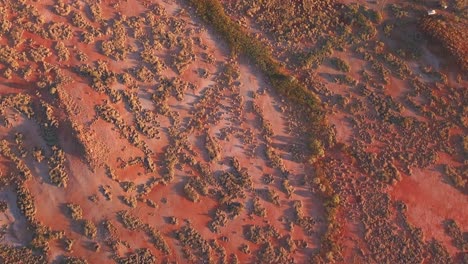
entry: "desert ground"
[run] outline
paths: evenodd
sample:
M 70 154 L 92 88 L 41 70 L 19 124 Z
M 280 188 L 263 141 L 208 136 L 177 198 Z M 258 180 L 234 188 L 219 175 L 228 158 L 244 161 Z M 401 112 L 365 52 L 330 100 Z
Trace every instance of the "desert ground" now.
M 351 1 L 329 0 L 299 1 L 158 0 L 94 1 L 43 0 L 32 1 L 0 0 L 0 263 L 468 263 L 468 128 L 468 43 L 468 15 L 465 1 Z M 434 9 L 438 14 L 430 16 L 426 11 Z

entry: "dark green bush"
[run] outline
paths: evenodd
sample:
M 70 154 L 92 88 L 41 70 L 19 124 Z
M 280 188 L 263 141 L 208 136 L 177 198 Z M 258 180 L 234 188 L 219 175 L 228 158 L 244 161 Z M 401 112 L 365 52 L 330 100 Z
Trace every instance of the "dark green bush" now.
M 350 71 L 350 67 L 348 63 L 343 60 L 339 58 L 332 58 L 331 61 L 332 64 L 335 69 L 344 72 L 348 72 Z

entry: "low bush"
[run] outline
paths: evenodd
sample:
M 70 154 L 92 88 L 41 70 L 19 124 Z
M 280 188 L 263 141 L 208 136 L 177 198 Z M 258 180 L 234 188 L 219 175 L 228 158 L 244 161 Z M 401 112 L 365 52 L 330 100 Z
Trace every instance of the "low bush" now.
M 81 208 L 80 205 L 76 204 L 70 204 L 72 203 L 66 205 L 66 206 L 69 212 L 70 217 L 74 220 L 78 220 L 82 219 L 82 213 L 83 213 Z
M 348 63 L 343 60 L 339 58 L 332 58 L 331 61 L 331 63 L 336 70 L 344 72 L 348 72 L 350 71 L 350 67 Z

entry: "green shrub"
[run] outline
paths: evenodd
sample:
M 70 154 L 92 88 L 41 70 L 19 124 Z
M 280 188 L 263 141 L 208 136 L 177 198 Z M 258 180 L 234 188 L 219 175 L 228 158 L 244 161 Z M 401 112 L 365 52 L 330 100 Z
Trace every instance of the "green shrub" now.
M 350 67 L 348 63 L 343 60 L 339 58 L 333 58 L 332 57 L 331 62 L 333 66 L 336 70 L 344 72 L 348 72 L 350 71 Z

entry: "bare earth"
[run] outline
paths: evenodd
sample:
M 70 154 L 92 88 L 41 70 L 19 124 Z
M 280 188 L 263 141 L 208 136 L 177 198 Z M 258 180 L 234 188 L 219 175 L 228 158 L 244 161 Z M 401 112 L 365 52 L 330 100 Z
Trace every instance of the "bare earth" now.
M 383 35 L 381 27 L 373 38 L 335 50 L 316 67 L 298 66 L 294 57 L 319 43 L 305 38 L 290 45 L 262 26 L 266 23 L 249 1 L 239 4 L 222 1 L 229 16 L 240 20 L 246 31 L 270 42 L 275 58 L 286 59 L 284 65 L 320 98 L 334 137 L 322 157 L 313 164 L 307 160 L 308 146 L 299 109 L 280 96 L 249 58 L 231 55 L 227 44 L 194 14 L 185 1 L 60 1 L 47 0 L 34 2 L 8 1 L 0 3 L 0 206 L 0 263 L 309 263 L 321 254 L 323 263 L 464 263 L 468 258 L 468 229 L 466 108 L 468 83 L 466 74 L 431 41 L 421 41 L 422 56 L 398 65 L 407 69 L 400 73 L 391 59 L 401 34 Z M 318 166 L 340 198 L 338 218 L 332 220 L 339 228 L 337 247 L 324 253 L 324 238 L 330 228 L 326 201 L 319 195 Z M 394 22 L 395 18 L 377 4 L 368 4 L 371 9 L 384 10 L 383 20 Z M 338 70 L 331 57 L 347 62 L 349 71 Z M 354 2 L 333 3 L 333 7 Z

